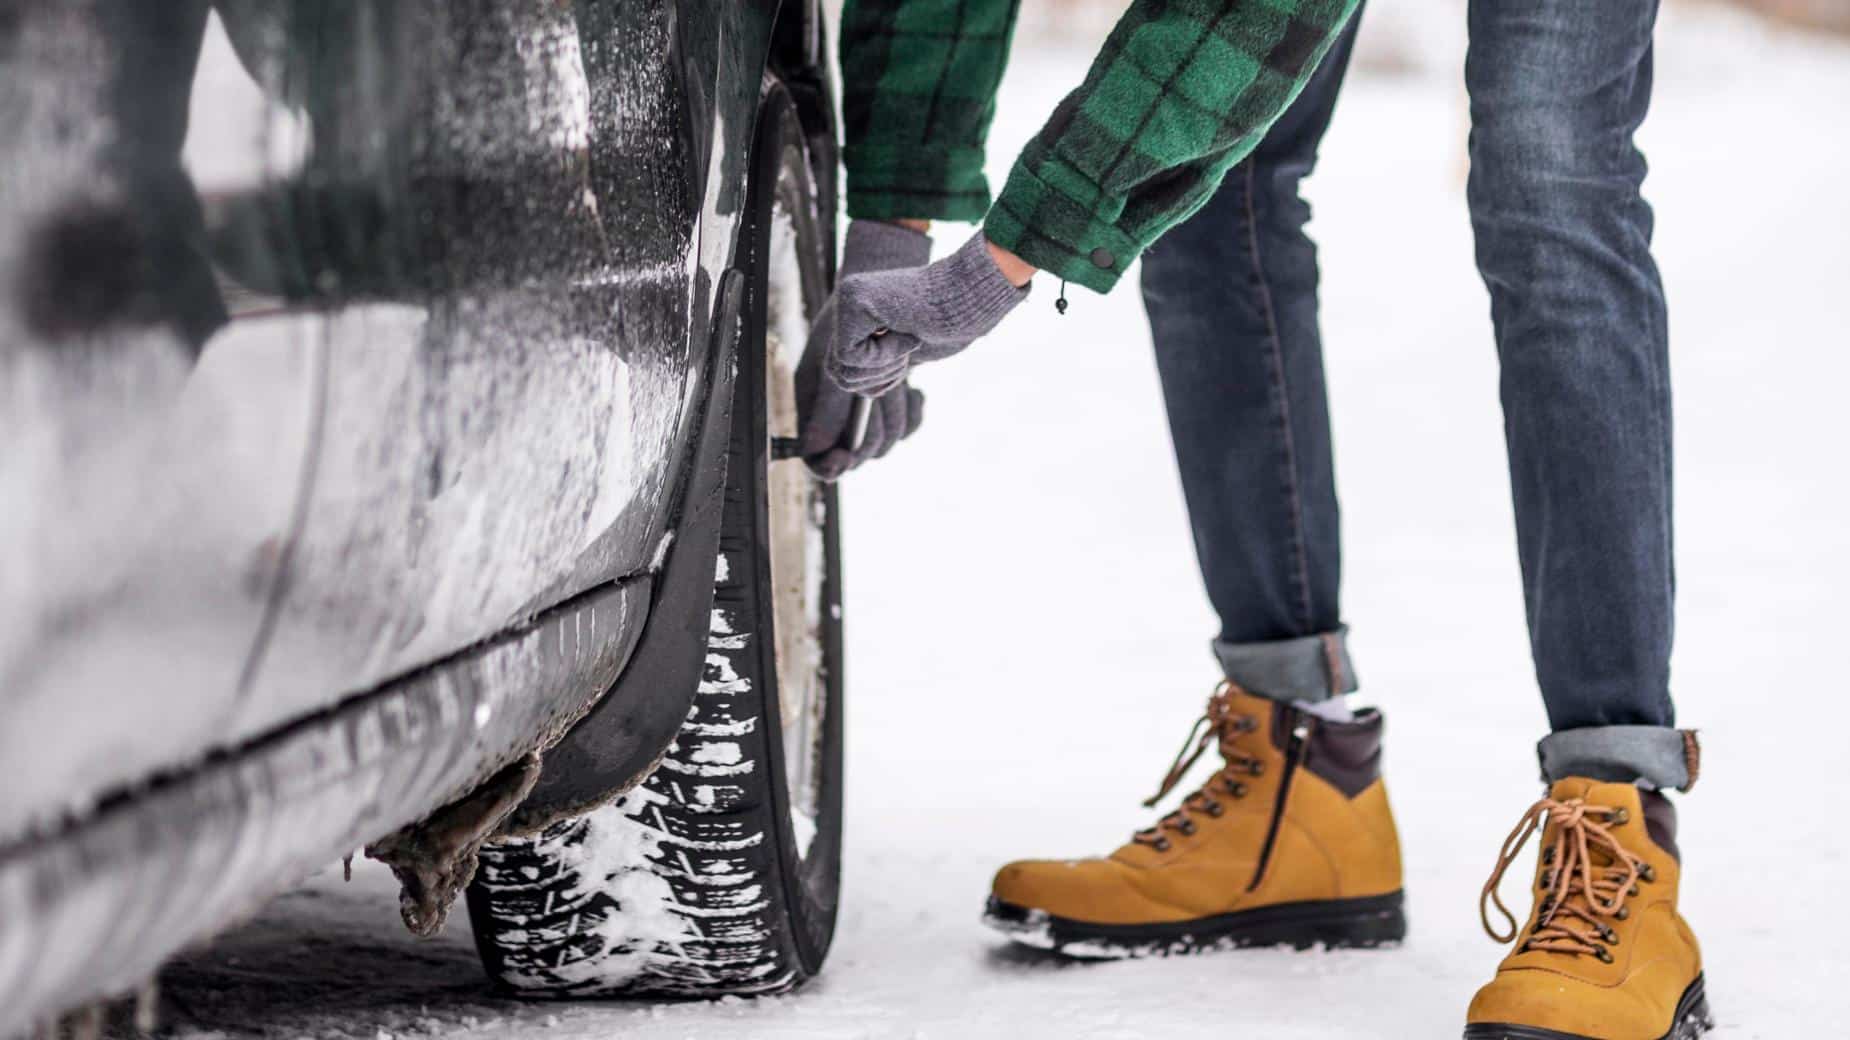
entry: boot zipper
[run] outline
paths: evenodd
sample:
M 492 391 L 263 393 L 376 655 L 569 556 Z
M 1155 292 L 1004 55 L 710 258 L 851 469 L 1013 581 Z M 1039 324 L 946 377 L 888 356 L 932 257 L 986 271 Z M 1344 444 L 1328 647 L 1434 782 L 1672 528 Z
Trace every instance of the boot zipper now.
M 1294 774 L 1308 753 L 1308 737 L 1315 720 L 1300 714 L 1296 719 L 1286 751 L 1286 756 L 1273 812 L 1254 875 L 1247 891 L 1255 891 L 1263 881 L 1273 853 Z

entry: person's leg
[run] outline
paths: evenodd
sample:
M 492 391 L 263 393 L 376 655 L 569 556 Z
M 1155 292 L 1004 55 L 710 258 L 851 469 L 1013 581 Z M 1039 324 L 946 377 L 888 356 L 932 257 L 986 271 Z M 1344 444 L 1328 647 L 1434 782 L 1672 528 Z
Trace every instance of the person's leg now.
M 1554 734 L 1541 745 L 1546 774 L 1685 786 L 1684 742 L 1676 731 L 1668 682 L 1672 633 L 1671 416 L 1664 295 L 1650 249 L 1652 214 L 1640 191 L 1647 164 L 1632 140 L 1650 101 L 1655 0 L 1560 0 L 1518 5 L 1472 0 L 1467 75 L 1472 118 L 1469 196 L 1480 271 L 1490 291 L 1526 605 L 1535 667 Z
M 1302 711 L 1294 701 L 1324 700 L 1354 688 L 1338 612 L 1337 518 L 1317 321 L 1317 255 L 1303 229 L 1310 212 L 1297 193 L 1332 111 L 1353 37 L 1352 25 L 1300 97 L 1245 165 L 1235 168 L 1206 207 L 1144 254 L 1144 287 L 1176 449 L 1204 578 L 1223 627 L 1214 647 L 1227 676 L 1149 805 L 1166 797 L 1211 745 L 1218 745 L 1223 766 L 1172 811 L 1106 858 L 1019 861 L 1000 869 L 985 920 L 1019 942 L 1096 957 L 1258 945 L 1368 947 L 1397 942 L 1405 934 L 1397 831 L 1379 769 L 1383 723 L 1380 712 Z
M 1201 573 L 1222 627 L 1214 647 L 1228 678 L 1250 691 L 1285 700 L 1320 700 L 1355 689 L 1339 607 L 1340 543 L 1318 315 L 1317 247 L 1304 231 L 1311 209 L 1298 193 L 1332 115 L 1351 52 L 1359 13 L 1297 99 L 1250 157 L 1234 168 L 1204 208 L 1170 231 L 1143 256 L 1142 287 Z
M 1498 1040 L 1512 1036 L 1693 1038 L 1709 1026 L 1700 952 L 1677 908 L 1681 869 L 1674 808 L 1660 789 L 1688 787 L 1695 774 L 1695 740 L 1676 730 L 1668 686 L 1673 604 L 1670 405 L 1664 296 L 1650 250 L 1652 215 L 1640 192 L 1646 163 L 1632 141 L 1650 100 L 1655 0 L 1471 0 L 1467 78 L 1472 118 L 1469 194 L 1479 268 L 1490 291 L 1532 654 L 1553 732 L 1540 746 L 1542 770 L 1551 787 L 1504 846 L 1486 900 L 1531 832 L 1545 842 L 1535 878 L 1536 906 L 1526 922 L 1483 920 L 1492 937 L 1516 945 L 1467 1010 L 1467 1040 Z

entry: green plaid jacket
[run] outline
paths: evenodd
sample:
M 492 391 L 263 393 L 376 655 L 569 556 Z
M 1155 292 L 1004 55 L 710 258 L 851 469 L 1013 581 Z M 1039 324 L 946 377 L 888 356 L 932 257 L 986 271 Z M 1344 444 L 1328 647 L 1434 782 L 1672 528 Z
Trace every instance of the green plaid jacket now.
M 1231 167 L 1248 155 L 1301 90 L 1359 0 L 1132 0 L 1078 89 L 1066 97 L 1019 157 L 993 206 L 983 171 L 985 142 L 1020 0 L 845 0 L 840 36 L 849 214 L 858 218 L 982 220 L 988 238 L 1060 278 L 1106 292 L 1144 249 L 1205 202 Z

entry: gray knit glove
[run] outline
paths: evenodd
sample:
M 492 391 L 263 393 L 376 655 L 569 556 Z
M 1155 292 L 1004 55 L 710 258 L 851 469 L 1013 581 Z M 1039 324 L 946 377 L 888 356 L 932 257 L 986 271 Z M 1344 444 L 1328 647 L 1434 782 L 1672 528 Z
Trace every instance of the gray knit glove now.
M 814 473 L 830 481 L 869 459 L 883 456 L 899 441 L 916 430 L 922 417 L 923 394 L 903 382 L 872 402 L 863 440 L 857 450 L 847 443 L 856 394 L 823 377 L 824 362 L 836 335 L 837 301 L 833 294 L 818 314 L 795 376 L 800 415 L 800 452 Z M 929 263 L 932 241 L 928 235 L 897 224 L 863 220 L 851 222 L 846 235 L 839 270 L 840 279 L 871 272 L 905 268 L 920 268 Z
M 840 386 L 865 396 L 877 396 L 903 383 L 913 362 L 938 360 L 959 352 L 992 329 L 1029 295 L 1029 288 L 1014 286 L 995 264 L 981 231 L 948 257 L 924 267 L 860 274 L 841 279 L 835 294 L 839 331 L 825 363 L 828 376 Z

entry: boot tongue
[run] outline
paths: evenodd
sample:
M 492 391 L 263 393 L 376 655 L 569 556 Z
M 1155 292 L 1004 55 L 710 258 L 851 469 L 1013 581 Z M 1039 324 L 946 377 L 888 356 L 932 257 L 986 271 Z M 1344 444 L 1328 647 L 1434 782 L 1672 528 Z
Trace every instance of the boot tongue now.
M 1551 786 L 1549 796 L 1558 802 L 1579 799 L 1590 805 L 1625 809 L 1630 818 L 1627 824 L 1609 828 L 1635 851 L 1639 848 L 1636 827 L 1643 826 L 1645 838 L 1680 862 L 1680 852 L 1676 843 L 1676 819 L 1674 806 L 1659 792 L 1645 792 L 1634 784 L 1601 782 L 1572 776 L 1558 781 Z
M 1568 777 L 1555 782 L 1550 789 L 1549 796 L 1556 801 L 1583 800 L 1586 804 L 1612 808 L 1622 808 L 1635 818 L 1641 814 L 1640 789 L 1633 783 L 1607 783 L 1580 777 Z
M 1576 798 L 1584 798 L 1591 787 L 1595 786 L 1595 782 L 1588 779 L 1576 777 L 1569 777 L 1553 782 L 1549 787 L 1548 796 L 1557 801 L 1564 801 Z
M 1256 717 L 1263 723 L 1270 723 L 1274 708 L 1279 702 L 1251 693 L 1229 682 L 1224 687 L 1221 695 L 1232 713 Z
M 1615 912 L 1635 889 L 1636 879 L 1650 880 L 1652 868 L 1645 856 L 1653 842 L 1647 833 L 1640 788 L 1633 784 L 1601 782 L 1583 777 L 1569 777 L 1552 782 L 1545 797 L 1526 812 L 1508 839 L 1480 899 L 1480 915 L 1487 933 L 1502 943 L 1516 939 L 1522 933 L 1518 922 L 1497 894 L 1497 885 L 1532 835 L 1540 838 L 1542 853 L 1536 868 L 1542 893 L 1532 933 L 1517 952 L 1533 949 L 1575 954 L 1595 952 L 1606 933 L 1603 925 L 1588 933 L 1581 925 Z M 1502 929 L 1492 923 L 1490 909 L 1493 904 L 1505 920 Z

